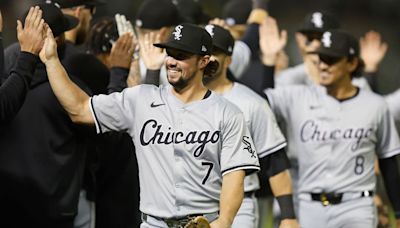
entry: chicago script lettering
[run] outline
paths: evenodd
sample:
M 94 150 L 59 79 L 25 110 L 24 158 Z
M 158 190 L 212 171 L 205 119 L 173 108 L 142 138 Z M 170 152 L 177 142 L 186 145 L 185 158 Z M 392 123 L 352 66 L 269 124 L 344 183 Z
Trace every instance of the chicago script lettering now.
M 204 149 L 207 143 L 211 143 L 214 144 L 218 142 L 220 138 L 220 131 L 216 131 L 212 132 L 208 131 L 191 131 L 186 134 L 186 136 L 184 132 L 176 131 L 178 132 L 171 131 L 171 127 L 163 128 L 163 125 L 158 123 L 155 119 L 149 119 L 144 123 L 142 128 L 140 132 L 140 141 L 141 145 L 146 146 L 150 144 L 163 144 L 167 145 L 172 143 L 177 144 L 183 143 L 190 144 L 201 144 L 194 150 L 193 155 L 198 158 L 204 151 Z

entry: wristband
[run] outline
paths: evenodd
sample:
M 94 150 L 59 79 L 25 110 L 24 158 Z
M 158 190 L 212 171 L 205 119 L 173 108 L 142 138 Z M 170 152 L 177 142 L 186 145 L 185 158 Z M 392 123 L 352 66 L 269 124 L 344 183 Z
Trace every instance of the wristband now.
M 287 194 L 289 195 L 284 195 L 276 197 L 277 200 L 281 211 L 281 219 L 295 219 L 296 217 L 294 210 L 292 195 L 293 194 Z

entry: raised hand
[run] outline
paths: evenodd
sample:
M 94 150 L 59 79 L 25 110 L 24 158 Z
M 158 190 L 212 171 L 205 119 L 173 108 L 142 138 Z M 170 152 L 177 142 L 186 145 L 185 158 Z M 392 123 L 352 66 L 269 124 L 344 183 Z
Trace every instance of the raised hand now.
M 367 32 L 365 36 L 360 38 L 360 54 L 365 64 L 365 71 L 368 72 L 376 72 L 380 63 L 384 57 L 388 48 L 388 47 L 387 43 L 383 42 L 381 38 L 381 35 L 377 32 L 372 30 L 368 32 Z
M 162 34 L 155 32 L 149 32 L 144 35 L 139 41 L 140 49 L 140 57 L 143 61 L 145 64 L 147 69 L 154 70 L 159 70 L 162 66 L 164 62 L 166 57 L 166 53 L 165 50 L 154 46 L 153 44 L 156 43 L 160 43 Z
M 120 36 L 118 40 L 116 41 L 111 50 L 110 57 L 111 66 L 113 67 L 117 67 L 128 68 L 129 70 L 132 61 L 133 55 L 134 49 L 135 51 L 136 43 L 133 39 L 133 35 L 130 33 L 125 33 L 124 35 Z
M 133 26 L 132 25 L 130 21 L 126 19 L 125 15 L 120 14 L 116 14 L 115 17 L 115 19 L 117 26 L 119 36 L 121 36 L 125 34 L 126 33 L 130 33 L 134 34 Z
M 33 54 L 38 55 L 43 46 L 45 35 L 45 23 L 42 17 L 42 10 L 37 6 L 35 7 L 31 7 L 26 17 L 24 26 L 20 20 L 17 21 L 17 36 L 21 47 L 21 51 L 29 52 Z
M 276 64 L 276 60 L 278 55 L 284 48 L 287 42 L 287 32 L 284 30 L 280 32 L 276 20 L 273 18 L 268 16 L 259 27 L 260 41 L 260 47 L 262 54 L 261 61 L 262 59 L 263 64 L 271 66 Z
M 222 27 L 227 30 L 229 30 L 229 26 L 226 22 L 225 20 L 219 18 L 215 18 L 211 20 L 210 19 L 209 24 L 219 25 L 218 26 Z
M 54 60 L 58 60 L 57 48 L 57 44 L 54 37 L 52 32 L 49 26 L 47 24 L 45 27 L 46 34 L 44 44 L 39 54 L 39 56 L 42 62 L 45 64 L 49 63 L 49 62 Z

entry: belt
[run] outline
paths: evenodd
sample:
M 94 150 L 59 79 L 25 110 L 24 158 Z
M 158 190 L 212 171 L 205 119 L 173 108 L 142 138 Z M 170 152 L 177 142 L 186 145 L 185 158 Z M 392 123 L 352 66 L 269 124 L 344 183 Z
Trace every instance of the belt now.
M 362 191 L 364 192 L 348 193 L 311 193 L 311 198 L 313 201 L 317 201 L 321 202 L 324 206 L 333 205 L 335 205 L 341 203 L 341 202 L 353 199 L 365 197 L 370 197 L 374 195 L 374 191 Z
M 169 228 L 184 228 L 187 223 L 198 216 L 204 216 L 210 222 L 211 222 L 218 218 L 219 212 L 214 212 L 216 213 L 196 214 L 192 214 L 177 218 L 162 218 L 142 213 L 141 214 L 142 221 L 147 222 L 145 223 L 150 223 L 150 220 L 153 219 L 164 222 Z
M 255 195 L 256 191 L 255 190 L 253 191 L 249 191 L 244 193 L 244 198 L 251 198 Z

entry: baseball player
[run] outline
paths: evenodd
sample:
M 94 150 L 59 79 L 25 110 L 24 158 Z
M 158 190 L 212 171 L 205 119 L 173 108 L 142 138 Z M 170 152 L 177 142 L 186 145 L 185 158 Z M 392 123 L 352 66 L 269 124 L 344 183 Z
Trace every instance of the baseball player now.
M 295 66 L 279 72 L 276 76 L 276 86 L 281 86 L 297 84 L 309 85 L 313 83 L 318 83 L 318 71 L 315 65 L 316 57 L 306 53 L 313 51 L 320 46 L 320 40 L 322 36 L 322 33 L 330 29 L 336 29 L 341 26 L 335 17 L 328 13 L 319 11 L 313 11 L 305 17 L 303 25 L 296 34 L 296 40 L 304 62 Z M 370 88 L 366 80 L 362 77 L 353 78 L 353 83 L 357 86 L 363 88 L 370 89 Z
M 291 211 L 290 214 L 285 214 L 282 224 L 288 227 L 298 227 L 295 220 L 292 202 L 292 194 L 290 177 L 288 173 L 289 163 L 284 150 L 283 149 L 286 145 L 286 141 L 281 132 L 276 122 L 275 118 L 266 101 L 257 94 L 245 86 L 239 83 L 230 81 L 227 77 L 227 73 L 234 47 L 234 40 L 229 31 L 217 25 L 209 24 L 204 28 L 209 32 L 213 39 L 213 49 L 211 61 L 217 62 L 219 66 L 215 73 L 211 75 L 205 75 L 203 81 L 208 88 L 220 94 L 225 98 L 234 104 L 243 112 L 257 151 L 260 159 L 266 166 L 266 171 L 271 181 L 271 186 L 275 195 L 283 207 L 290 207 L 288 208 L 283 208 L 283 212 Z M 242 228 L 240 227 L 253 228 L 258 227 L 258 209 L 257 200 L 254 194 L 260 187 L 258 176 L 255 174 L 246 177 L 244 183 L 245 197 L 232 226 L 235 228 Z M 285 200 L 290 201 L 288 206 Z
M 288 150 L 297 154 L 299 165 L 299 219 L 301 227 L 374 227 L 376 223 L 375 208 L 372 198 L 376 184 L 374 170 L 375 152 L 378 156 L 389 197 L 397 214 L 400 207 L 400 189 L 398 184 L 400 180 L 396 158 L 400 152 L 400 142 L 395 128 L 393 119 L 383 98 L 369 91 L 360 89 L 352 84 L 351 78 L 362 70 L 360 62 L 358 41 L 346 33 L 338 31 L 330 30 L 323 34 L 320 47 L 312 54 L 317 54 L 319 58 L 318 68 L 320 85 L 302 86 L 295 86 L 273 89 L 267 89 L 265 92 L 278 120 L 285 122 L 288 141 Z M 267 56 L 273 56 L 267 45 L 261 45 L 263 53 Z M 270 37 L 277 37 L 275 31 Z M 272 45 L 274 39 L 270 39 Z
M 90 98 L 73 83 L 69 79 L 57 57 L 55 43 L 50 30 L 40 57 L 45 64 L 53 90 L 57 97 L 74 122 L 96 125 L 98 133 L 110 131 L 125 131 L 131 136 L 135 145 L 139 167 L 139 175 L 141 194 L 140 208 L 143 222 L 141 227 L 183 227 L 190 217 L 202 215 L 212 222 L 210 227 L 230 227 L 243 198 L 243 182 L 245 174 L 259 170 L 258 157 L 244 120 L 243 114 L 233 105 L 221 97 L 209 91 L 202 83 L 203 73 L 208 64 L 213 41 L 205 29 L 189 24 L 181 24 L 175 27 L 167 42 L 154 45 L 167 49 L 166 65 L 170 86 L 157 87 L 148 85 L 141 85 L 126 89 L 121 93 L 114 93 L 110 95 L 101 95 Z

